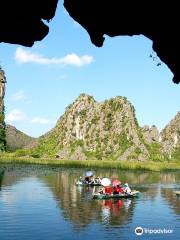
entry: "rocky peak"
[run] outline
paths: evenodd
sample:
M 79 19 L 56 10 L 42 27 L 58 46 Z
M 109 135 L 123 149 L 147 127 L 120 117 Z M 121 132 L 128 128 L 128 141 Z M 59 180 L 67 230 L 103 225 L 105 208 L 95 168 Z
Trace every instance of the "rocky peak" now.
M 81 93 L 77 98 L 75 101 L 76 102 L 87 102 L 85 101 L 90 102 L 92 101 L 95 102 L 95 98 L 94 100 L 93 96 L 87 95 L 89 94 Z
M 133 159 L 135 158 L 140 160 L 144 160 L 148 158 L 148 152 L 140 136 L 140 129 L 135 114 L 135 110 L 132 104 L 124 97 L 116 97 L 99 103 L 95 101 L 93 97 L 82 93 L 73 103 L 66 108 L 66 112 L 61 116 L 53 130 L 47 135 L 41 138 L 40 145 L 47 146 L 51 139 L 56 142 L 53 151 L 63 158 L 70 159 L 74 158 L 83 159 L 103 159 L 112 158 L 120 160 Z
M 174 118 L 175 119 L 172 119 L 168 125 L 161 131 L 160 136 L 160 140 L 162 144 L 163 153 L 164 152 L 170 155 L 171 155 L 175 149 L 180 148 L 180 112 L 178 112 Z

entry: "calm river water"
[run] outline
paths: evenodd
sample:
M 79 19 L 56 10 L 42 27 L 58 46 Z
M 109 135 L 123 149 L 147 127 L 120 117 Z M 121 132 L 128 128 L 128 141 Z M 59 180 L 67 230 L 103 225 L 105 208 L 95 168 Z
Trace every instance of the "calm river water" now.
M 75 180 L 82 176 L 85 170 L 80 169 L 51 169 L 43 167 L 13 167 L 9 166 L 0 178 L 0 240 L 50 240 L 63 239 L 67 240 L 74 239 L 82 240 L 121 239 L 125 240 L 128 239 L 169 239 L 178 240 L 180 236 L 180 198 L 175 195 L 174 191 L 180 189 L 180 176 L 179 172 L 156 173 L 148 172 L 117 171 L 101 170 L 95 171 L 95 175 L 119 177 L 122 182 L 128 182 L 132 188 L 141 191 L 139 198 L 133 199 L 115 200 L 92 200 L 92 193 L 97 189 L 90 187 L 76 187 Z M 144 232 L 141 236 L 135 234 L 135 227 L 141 227 Z

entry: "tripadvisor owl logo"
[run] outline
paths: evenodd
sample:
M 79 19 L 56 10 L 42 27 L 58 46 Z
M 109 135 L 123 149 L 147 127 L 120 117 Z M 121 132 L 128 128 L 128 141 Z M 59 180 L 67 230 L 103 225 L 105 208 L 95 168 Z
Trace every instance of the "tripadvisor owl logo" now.
M 135 230 L 135 234 L 138 235 L 142 235 L 143 233 L 143 228 L 141 227 L 136 227 Z

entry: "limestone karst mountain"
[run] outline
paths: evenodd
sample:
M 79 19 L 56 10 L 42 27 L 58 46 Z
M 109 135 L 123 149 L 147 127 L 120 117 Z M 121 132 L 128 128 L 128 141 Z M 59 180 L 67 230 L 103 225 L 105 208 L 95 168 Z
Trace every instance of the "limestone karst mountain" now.
M 180 159 L 180 112 L 177 113 L 177 114 L 161 132 L 160 135 L 159 139 L 161 143 L 162 147 L 162 151 L 170 157 L 168 158 L 171 158 Z
M 93 97 L 82 93 L 72 104 L 67 107 L 63 116 L 61 116 L 56 125 L 50 132 L 40 137 L 38 146 L 35 150 L 41 155 L 47 156 L 50 155 L 56 156 L 62 159 L 99 159 L 130 160 L 135 159 L 142 160 L 148 160 L 152 154 L 154 148 L 150 147 L 156 142 L 157 145 L 158 133 L 157 129 L 148 129 L 141 128 L 138 123 L 135 114 L 135 110 L 132 104 L 124 97 L 116 97 L 99 103 L 95 101 Z M 155 147 L 155 154 L 160 156 L 159 148 Z M 151 132 L 152 133 L 147 136 L 147 132 Z
M 80 160 L 93 159 L 97 159 L 101 160 L 105 159 L 114 160 L 140 160 L 138 161 L 150 160 L 161 161 L 167 159 L 180 159 L 180 111 L 176 116 L 159 134 L 158 130 L 155 125 L 151 126 L 145 125 L 144 127 L 140 127 L 136 118 L 135 110 L 132 104 L 128 101 L 126 97 L 117 97 L 101 102 L 97 102 L 93 97 L 86 94 L 81 94 L 74 102 L 67 107 L 65 113 L 61 116 L 52 130 L 36 139 L 30 137 L 8 124 L 6 128 L 6 134 L 7 146 L 9 150 L 13 151 L 17 149 L 32 149 L 26 153 L 27 155 L 43 157 L 56 157 L 60 159 Z

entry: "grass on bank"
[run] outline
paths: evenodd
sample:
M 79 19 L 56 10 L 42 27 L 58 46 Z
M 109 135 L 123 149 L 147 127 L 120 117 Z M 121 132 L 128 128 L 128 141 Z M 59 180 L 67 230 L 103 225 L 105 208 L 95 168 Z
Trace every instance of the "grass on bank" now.
M 175 162 L 171 162 L 163 161 L 165 162 L 160 162 L 144 161 L 146 162 L 132 161 L 127 162 L 125 161 L 116 161 L 94 160 L 64 160 L 44 158 L 35 158 L 19 157 L 3 156 L 4 155 L 0 156 L 0 164 L 23 164 L 27 165 L 32 164 L 47 165 L 52 166 L 72 168 L 92 168 L 90 169 L 97 168 L 117 169 L 130 170 L 138 170 L 159 171 L 180 170 L 180 163 L 179 161 Z

